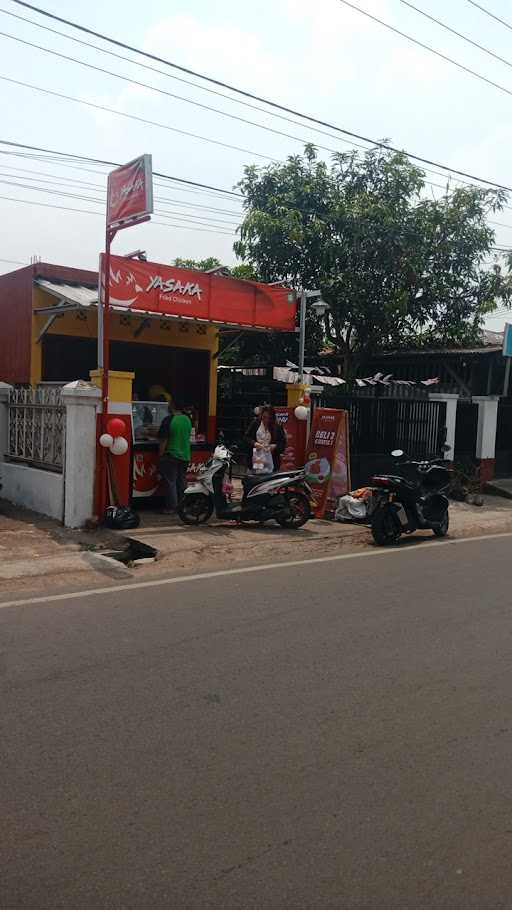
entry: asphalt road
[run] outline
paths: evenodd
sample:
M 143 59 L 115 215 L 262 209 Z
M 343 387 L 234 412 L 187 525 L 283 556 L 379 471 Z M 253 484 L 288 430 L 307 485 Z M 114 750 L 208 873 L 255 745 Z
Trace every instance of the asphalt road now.
M 282 910 L 497 910 L 512 907 L 512 537 L 454 545 L 420 546 L 381 555 L 193 581 L 0 610 L 2 734 L 0 872 L 2 910 L 204 910 Z

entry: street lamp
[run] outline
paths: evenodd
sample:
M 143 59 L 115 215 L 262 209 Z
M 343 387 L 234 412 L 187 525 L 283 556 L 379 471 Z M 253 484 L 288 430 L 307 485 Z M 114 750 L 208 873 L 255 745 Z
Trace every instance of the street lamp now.
M 305 343 L 306 319 L 306 310 L 307 300 L 314 297 L 319 298 L 312 304 L 312 308 L 318 317 L 322 318 L 329 309 L 329 305 L 322 299 L 320 290 L 306 290 L 302 289 L 300 296 L 299 342 L 299 383 L 303 383 L 304 379 Z
M 314 302 L 311 306 L 317 316 L 320 318 L 324 317 L 330 308 L 329 304 L 321 298 Z

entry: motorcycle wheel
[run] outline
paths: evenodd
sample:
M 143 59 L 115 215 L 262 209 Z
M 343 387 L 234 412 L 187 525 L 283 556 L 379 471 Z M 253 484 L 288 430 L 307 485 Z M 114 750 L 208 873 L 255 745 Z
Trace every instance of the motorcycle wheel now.
M 435 536 L 440 538 L 444 537 L 448 534 L 449 526 L 449 514 L 447 510 L 442 520 L 437 527 L 432 530 Z
M 311 518 L 311 511 L 308 498 L 303 493 L 294 492 L 286 494 L 287 503 L 290 513 L 290 517 L 277 519 L 278 523 L 284 528 L 297 529 L 303 526 Z
M 373 538 L 375 542 L 378 546 L 388 546 L 394 544 L 399 540 L 401 533 L 396 521 L 393 511 L 388 507 L 384 506 L 375 512 L 372 519 L 371 529 Z
M 213 513 L 213 504 L 210 497 L 201 493 L 192 493 L 183 497 L 178 507 L 178 514 L 183 523 L 190 525 L 198 525 L 207 522 Z

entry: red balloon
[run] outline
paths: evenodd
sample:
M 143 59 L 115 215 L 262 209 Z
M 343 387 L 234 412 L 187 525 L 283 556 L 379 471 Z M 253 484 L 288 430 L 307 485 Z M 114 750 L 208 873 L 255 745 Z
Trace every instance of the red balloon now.
M 126 432 L 126 427 L 124 421 L 118 417 L 113 417 L 108 421 L 107 426 L 108 433 L 110 433 L 114 438 L 120 436 L 124 436 Z

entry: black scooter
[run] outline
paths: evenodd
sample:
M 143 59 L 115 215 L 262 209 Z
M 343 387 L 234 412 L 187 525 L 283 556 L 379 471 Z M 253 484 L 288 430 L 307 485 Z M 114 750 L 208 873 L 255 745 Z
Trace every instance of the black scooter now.
M 372 476 L 371 485 L 377 489 L 377 503 L 372 514 L 371 530 L 375 543 L 381 546 L 389 545 L 397 542 L 402 534 L 410 534 L 418 530 L 431 529 L 438 538 L 446 536 L 449 526 L 448 499 L 446 495 L 451 485 L 451 467 L 441 458 L 418 461 L 407 460 L 400 463 L 400 468 L 407 476 L 396 474 L 384 474 Z M 405 456 L 403 450 L 395 450 L 390 454 L 397 459 L 401 459 Z
M 194 483 L 187 488 L 178 507 L 178 515 L 184 523 L 198 525 L 208 521 L 214 511 L 217 518 L 240 522 L 255 521 L 261 523 L 274 519 L 284 528 L 299 528 L 307 522 L 311 516 L 310 503 L 311 490 L 305 480 L 304 469 L 272 474 L 250 474 L 242 479 L 243 494 L 242 501 L 230 502 L 226 496 L 225 487 L 226 480 L 231 477 L 231 469 L 234 458 L 233 453 L 223 445 L 218 445 L 212 457 L 200 471 Z

